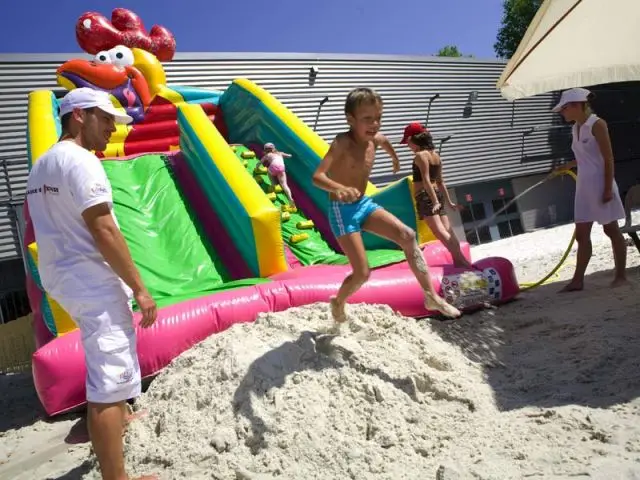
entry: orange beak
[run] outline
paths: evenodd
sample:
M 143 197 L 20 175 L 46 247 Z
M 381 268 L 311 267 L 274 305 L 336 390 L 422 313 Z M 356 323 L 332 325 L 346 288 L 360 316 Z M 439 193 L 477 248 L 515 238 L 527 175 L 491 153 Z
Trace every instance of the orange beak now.
M 57 73 L 59 84 L 61 77 L 71 83 L 76 87 L 97 87 L 106 91 L 112 91 L 126 84 L 129 79 L 131 79 L 131 83 L 145 109 L 149 106 L 151 99 L 148 84 L 145 78 L 139 70 L 133 66 L 119 67 L 109 64 L 101 64 L 91 61 L 79 59 L 74 59 L 66 62 L 58 68 Z

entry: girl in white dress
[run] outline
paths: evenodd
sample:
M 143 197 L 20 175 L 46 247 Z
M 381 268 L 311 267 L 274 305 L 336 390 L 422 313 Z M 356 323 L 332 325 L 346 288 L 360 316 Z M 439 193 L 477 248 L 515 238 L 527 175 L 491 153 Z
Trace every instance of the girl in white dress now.
M 575 88 L 563 92 L 558 105 L 551 111 L 561 114 L 567 122 L 573 122 L 572 133 L 572 149 L 576 159 L 555 170 L 567 170 L 577 166 L 577 181 L 575 197 L 574 216 L 576 239 L 578 246 L 576 266 L 573 278 L 561 291 L 566 292 L 582 290 L 584 286 L 584 276 L 592 253 L 591 232 L 594 221 L 601 224 L 605 233 L 611 240 L 615 266 L 615 276 L 611 286 L 618 286 L 627 283 L 625 270 L 626 266 L 626 243 L 619 228 L 618 220 L 626 218 L 624 208 L 614 176 L 614 159 L 610 139 L 606 122 L 592 113 L 589 102 L 592 96 L 591 91 L 581 88 Z

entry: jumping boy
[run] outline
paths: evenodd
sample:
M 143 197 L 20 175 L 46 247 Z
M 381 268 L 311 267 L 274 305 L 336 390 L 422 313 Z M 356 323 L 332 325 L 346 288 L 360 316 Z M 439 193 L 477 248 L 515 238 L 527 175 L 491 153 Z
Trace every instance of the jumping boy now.
M 382 99 L 376 92 L 368 88 L 356 88 L 348 94 L 345 105 L 346 119 L 350 127 L 349 131 L 337 135 L 313 176 L 314 185 L 330 193 L 329 219 L 333 233 L 351 265 L 352 273 L 345 278 L 336 296 L 330 299 L 331 311 L 335 321 L 341 323 L 346 321 L 345 304 L 348 298 L 357 292 L 371 275 L 361 234 L 363 230 L 390 240 L 402 248 L 412 271 L 425 294 L 425 307 L 429 310 L 436 310 L 449 317 L 457 317 L 461 315 L 458 309 L 449 304 L 436 293 L 431 282 L 429 271 L 417 242 L 415 232 L 364 194 L 374 162 L 377 147 L 383 148 L 393 159 L 394 174 L 399 170 L 399 160 L 392 146 L 386 137 L 379 133 L 383 107 Z

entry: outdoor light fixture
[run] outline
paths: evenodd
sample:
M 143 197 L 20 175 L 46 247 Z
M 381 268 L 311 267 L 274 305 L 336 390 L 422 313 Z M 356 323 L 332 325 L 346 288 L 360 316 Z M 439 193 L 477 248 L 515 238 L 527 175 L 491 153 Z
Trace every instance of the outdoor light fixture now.
M 477 101 L 479 96 L 478 91 L 475 90 L 470 92 L 468 96 L 467 101 L 463 110 L 463 118 L 468 118 L 472 115 L 473 111 L 473 102 Z
M 312 86 L 315 84 L 315 81 L 319 72 L 319 67 L 315 65 L 314 65 L 310 67 L 309 72 L 309 85 Z

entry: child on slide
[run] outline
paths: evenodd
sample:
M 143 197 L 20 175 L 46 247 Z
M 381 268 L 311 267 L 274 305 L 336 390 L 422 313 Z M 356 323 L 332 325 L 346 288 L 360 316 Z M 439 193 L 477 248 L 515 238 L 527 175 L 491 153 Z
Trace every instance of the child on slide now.
M 337 135 L 313 176 L 314 185 L 328 192 L 330 200 L 328 215 L 332 231 L 351 266 L 353 272 L 345 278 L 336 296 L 330 299 L 331 313 L 336 323 L 346 322 L 345 305 L 348 298 L 357 292 L 369 278 L 370 270 L 361 235 L 362 230 L 384 237 L 398 244 L 403 250 L 412 271 L 424 292 L 426 309 L 439 311 L 449 317 L 457 317 L 461 315 L 458 309 L 449 304 L 436 293 L 432 284 L 428 268 L 417 242 L 415 232 L 390 213 L 378 205 L 364 193 L 374 162 L 376 149 L 381 146 L 393 159 L 395 173 L 399 170 L 399 160 L 389 140 L 379 132 L 383 106 L 382 98 L 374 91 L 368 88 L 357 88 L 348 94 L 345 106 L 346 119 L 350 127 L 348 131 Z
M 296 209 L 295 205 L 287 180 L 284 158 L 291 158 L 291 155 L 283 152 L 278 151 L 273 143 L 266 143 L 263 148 L 264 152 L 260 162 L 267 168 L 271 182 L 274 187 L 278 184 L 281 186 L 291 205 L 291 208 Z

